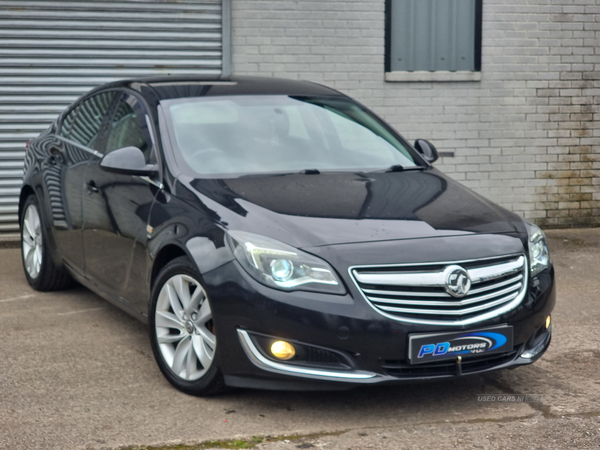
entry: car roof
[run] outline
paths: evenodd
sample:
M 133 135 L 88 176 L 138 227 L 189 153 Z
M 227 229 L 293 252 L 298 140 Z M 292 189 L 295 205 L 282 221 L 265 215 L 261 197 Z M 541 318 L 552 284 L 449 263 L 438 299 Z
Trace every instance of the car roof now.
M 344 95 L 334 89 L 311 82 L 277 78 L 241 76 L 233 76 L 227 79 L 223 79 L 207 76 L 156 76 L 122 80 L 103 85 L 97 88 L 92 92 L 109 88 L 129 88 L 139 92 L 150 103 L 168 99 L 207 96 L 257 95 L 328 96 Z

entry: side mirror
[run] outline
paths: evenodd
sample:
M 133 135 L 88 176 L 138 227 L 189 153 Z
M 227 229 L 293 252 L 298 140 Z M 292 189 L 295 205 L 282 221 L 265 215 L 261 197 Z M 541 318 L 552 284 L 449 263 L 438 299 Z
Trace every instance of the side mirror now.
M 439 157 L 437 150 L 434 145 L 426 140 L 421 139 L 417 139 L 414 145 L 415 149 L 420 153 L 427 162 L 431 164 L 436 161 Z
M 143 153 L 138 147 L 129 146 L 112 151 L 104 156 L 100 162 L 100 167 L 104 170 L 110 172 L 129 175 L 150 176 L 158 172 L 158 166 L 154 164 L 147 164 Z

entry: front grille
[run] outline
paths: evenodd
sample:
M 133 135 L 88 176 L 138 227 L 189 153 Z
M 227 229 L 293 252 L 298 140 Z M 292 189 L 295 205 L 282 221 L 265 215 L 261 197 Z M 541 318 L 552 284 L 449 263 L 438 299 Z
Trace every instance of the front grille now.
M 449 325 L 464 325 L 478 322 L 510 310 L 519 304 L 525 295 L 527 282 L 527 262 L 525 256 L 521 254 L 506 257 L 474 261 L 465 261 L 431 264 L 358 267 L 351 268 L 350 272 L 358 287 L 371 306 L 380 313 L 393 319 L 415 323 Z M 458 267 L 466 270 L 471 281 L 471 286 L 466 295 L 459 298 L 450 294 L 447 285 L 449 272 Z
M 450 360 L 414 365 L 410 365 L 403 361 L 391 360 L 383 360 L 380 365 L 386 374 L 399 378 L 413 378 L 436 377 L 463 375 L 489 370 L 506 364 L 515 360 L 519 353 L 518 349 L 508 353 L 494 354 L 469 358 L 464 358 L 459 366 L 455 360 Z

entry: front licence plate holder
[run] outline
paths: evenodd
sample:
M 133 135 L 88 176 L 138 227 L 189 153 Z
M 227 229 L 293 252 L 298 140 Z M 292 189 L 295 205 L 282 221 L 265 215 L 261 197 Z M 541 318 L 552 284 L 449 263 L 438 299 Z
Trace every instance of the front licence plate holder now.
M 421 364 L 435 361 L 456 360 L 458 356 L 465 357 L 507 352 L 512 351 L 513 347 L 513 326 L 503 325 L 496 327 L 446 333 L 418 333 L 409 335 L 409 342 L 408 359 L 410 364 Z

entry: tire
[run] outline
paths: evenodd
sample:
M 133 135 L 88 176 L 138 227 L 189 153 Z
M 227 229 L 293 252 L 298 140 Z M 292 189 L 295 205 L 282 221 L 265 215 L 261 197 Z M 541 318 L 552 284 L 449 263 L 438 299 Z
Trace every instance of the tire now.
M 155 359 L 162 373 L 173 386 L 185 393 L 197 396 L 207 396 L 219 394 L 225 390 L 224 378 L 216 363 L 217 359 L 217 338 L 209 300 L 197 269 L 186 257 L 180 257 L 170 262 L 160 271 L 152 291 L 148 320 L 150 340 Z
M 20 217 L 21 239 L 21 250 L 23 267 L 27 281 L 35 289 L 39 291 L 51 291 L 64 289 L 70 285 L 72 280 L 65 268 L 57 266 L 50 255 L 48 233 L 44 218 L 40 210 L 39 204 L 35 195 L 30 195 L 24 203 L 22 216 Z

